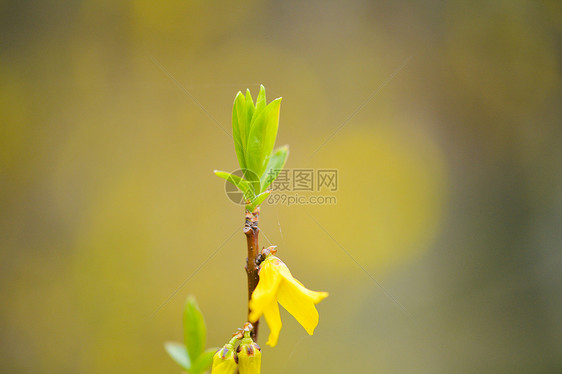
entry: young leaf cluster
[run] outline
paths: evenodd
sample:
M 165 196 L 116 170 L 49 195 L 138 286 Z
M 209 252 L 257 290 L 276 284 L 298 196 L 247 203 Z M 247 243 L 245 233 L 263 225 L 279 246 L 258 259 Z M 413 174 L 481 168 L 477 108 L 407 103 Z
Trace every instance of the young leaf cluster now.
M 281 98 L 277 98 L 267 105 L 265 89 L 262 84 L 254 105 L 249 89 L 245 95 L 239 91 L 234 101 L 232 117 L 233 136 L 236 153 L 240 167 L 243 172 L 242 177 L 227 172 L 215 171 L 216 175 L 228 181 L 237 187 L 244 194 L 248 210 L 253 210 L 265 200 L 271 192 L 267 189 L 277 177 L 279 173 L 284 166 L 289 153 L 288 146 L 284 146 L 273 151 L 278 129 Z

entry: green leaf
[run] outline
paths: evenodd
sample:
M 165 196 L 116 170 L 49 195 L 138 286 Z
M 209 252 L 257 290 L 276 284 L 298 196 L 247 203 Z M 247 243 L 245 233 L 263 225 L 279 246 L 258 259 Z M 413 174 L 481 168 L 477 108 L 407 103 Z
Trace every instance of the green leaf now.
M 251 94 L 249 89 L 247 89 L 246 94 L 246 100 L 247 120 L 247 130 L 246 134 L 250 133 L 249 132 L 249 126 L 251 122 L 253 114 L 254 114 L 255 110 L 255 106 L 252 99 Z
M 164 345 L 167 352 L 174 361 L 178 364 L 185 370 L 190 370 L 191 366 L 191 362 L 187 352 L 186 348 L 183 344 L 175 342 L 166 342 Z
M 185 345 L 191 362 L 195 362 L 196 360 L 203 351 L 206 343 L 206 328 L 203 316 L 194 297 L 190 295 L 187 299 L 185 306 L 183 315 L 184 333 Z
M 242 93 L 238 92 L 233 105 L 232 122 L 233 136 L 236 154 L 240 165 L 241 169 L 246 169 L 245 160 L 245 147 L 247 140 L 247 133 L 246 128 L 250 126 L 247 125 L 248 122 L 246 114 L 246 101 Z
M 289 151 L 288 145 L 286 145 L 281 147 L 274 151 L 269 160 L 268 165 L 265 172 L 261 177 L 261 191 L 265 191 L 277 177 L 284 166 L 288 157 Z
M 247 168 L 256 174 L 260 179 L 265 171 L 276 140 L 279 121 L 279 114 L 281 98 L 273 100 L 263 111 L 256 109 L 252 122 L 245 152 L 245 159 Z
M 204 372 L 210 369 L 212 365 L 214 355 L 218 350 L 220 348 L 210 348 L 204 351 L 191 367 L 191 374 L 199 374 Z
M 271 191 L 265 191 L 260 194 L 254 199 L 251 202 L 247 207 L 247 210 L 252 211 L 258 206 L 270 195 Z
M 260 89 L 256 100 L 256 112 L 259 111 L 263 110 L 266 106 L 266 96 L 265 89 L 263 85 L 260 85 Z
M 215 170 L 214 173 L 218 176 L 228 181 L 238 188 L 238 189 L 244 193 L 244 197 L 248 200 L 254 199 L 255 195 L 254 188 L 252 184 L 248 181 L 236 175 L 227 172 Z M 249 175 L 250 173 L 246 173 Z

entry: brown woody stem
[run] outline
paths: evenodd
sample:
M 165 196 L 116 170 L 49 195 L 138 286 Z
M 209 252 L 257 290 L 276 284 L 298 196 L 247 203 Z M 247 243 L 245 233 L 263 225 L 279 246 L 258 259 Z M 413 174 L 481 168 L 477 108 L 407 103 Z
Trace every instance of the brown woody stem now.
M 258 224 L 260 209 L 258 206 L 253 212 L 246 210 L 244 232 L 247 239 L 247 251 L 248 251 L 246 268 L 248 285 L 248 301 L 250 300 L 253 292 L 258 285 L 259 277 L 258 271 L 260 270 L 256 260 L 259 254 L 259 246 L 258 239 L 259 231 Z M 253 329 L 251 333 L 252 339 L 257 343 L 259 320 L 253 322 Z M 250 310 L 248 306 L 248 316 L 250 312 Z

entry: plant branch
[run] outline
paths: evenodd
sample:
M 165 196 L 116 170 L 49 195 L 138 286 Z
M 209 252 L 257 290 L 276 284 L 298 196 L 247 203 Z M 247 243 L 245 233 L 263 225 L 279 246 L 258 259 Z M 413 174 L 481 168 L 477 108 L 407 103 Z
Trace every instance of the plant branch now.
M 250 300 L 253 292 L 258 285 L 259 277 L 258 270 L 260 270 L 256 261 L 259 254 L 259 246 L 258 239 L 259 231 L 258 224 L 260 209 L 258 206 L 253 212 L 246 210 L 244 232 L 247 239 L 247 252 L 248 250 L 246 269 L 248 285 L 248 303 Z M 251 333 L 253 340 L 257 343 L 259 320 L 253 323 L 253 329 Z M 251 309 L 248 306 L 248 317 Z

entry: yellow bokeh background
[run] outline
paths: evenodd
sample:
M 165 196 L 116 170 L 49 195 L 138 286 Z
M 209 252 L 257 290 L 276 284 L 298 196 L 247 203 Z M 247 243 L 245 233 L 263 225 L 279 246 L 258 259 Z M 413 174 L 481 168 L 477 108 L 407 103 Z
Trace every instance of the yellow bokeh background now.
M 338 200 L 335 204 L 263 204 L 261 218 L 261 246 L 278 245 L 279 253 L 297 278 L 312 289 L 331 293 L 319 306 L 320 324 L 311 337 L 284 311 L 279 346 L 263 349 L 263 373 L 468 373 L 559 372 L 561 351 L 560 250 L 562 130 L 560 126 L 560 53 L 561 7 L 557 1 L 440 2 L 380 1 L 321 2 L 271 1 L 0 1 L 0 373 L 180 373 L 163 348 L 164 341 L 182 340 L 181 312 L 186 295 L 195 294 L 208 324 L 208 346 L 221 346 L 246 319 L 245 238 L 242 232 L 243 209 L 227 199 L 224 182 L 211 172 L 238 168 L 229 126 L 235 92 L 249 88 L 255 96 L 263 83 L 270 99 L 283 96 L 277 145 L 291 145 L 287 169 L 337 169 L 338 190 L 321 192 Z M 264 343 L 268 328 L 262 323 L 260 343 Z

